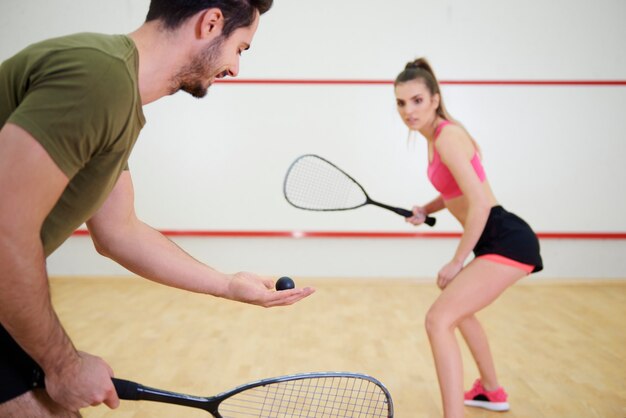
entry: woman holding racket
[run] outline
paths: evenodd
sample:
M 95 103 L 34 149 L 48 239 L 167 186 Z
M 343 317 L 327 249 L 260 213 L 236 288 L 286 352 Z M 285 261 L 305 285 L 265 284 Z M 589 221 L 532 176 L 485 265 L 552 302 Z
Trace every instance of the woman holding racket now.
M 499 411 L 509 410 L 507 394 L 499 384 L 486 335 L 475 314 L 490 304 L 509 287 L 525 276 L 542 269 L 538 239 L 528 224 L 499 205 L 490 186 L 482 164 L 478 145 L 466 130 L 448 114 L 444 105 L 438 82 L 428 62 L 421 58 L 407 64 L 394 83 L 398 113 L 409 129 L 421 133 L 428 143 L 428 178 L 441 195 L 425 205 L 413 207 L 413 217 L 407 218 L 407 222 L 418 225 L 425 221 L 425 216 L 447 208 L 463 227 L 463 234 L 452 259 L 439 270 L 437 282 L 442 292 L 426 314 L 426 328 L 434 358 L 442 399 L 445 418 L 464 417 L 463 404 Z M 460 330 L 476 362 L 480 375 L 470 390 L 464 393 L 463 384 L 463 369 L 460 349 L 455 337 L 455 328 Z M 476 257 L 465 266 L 466 261 L 472 251 Z

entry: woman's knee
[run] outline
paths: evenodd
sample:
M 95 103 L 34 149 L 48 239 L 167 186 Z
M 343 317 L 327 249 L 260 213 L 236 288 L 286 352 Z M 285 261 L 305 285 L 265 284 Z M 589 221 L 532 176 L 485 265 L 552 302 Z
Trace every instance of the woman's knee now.
M 454 330 L 457 325 L 457 321 L 452 317 L 446 311 L 435 306 L 432 306 L 428 311 L 425 317 L 425 328 L 429 336 L 430 335 L 434 335 L 440 332 L 448 332 Z

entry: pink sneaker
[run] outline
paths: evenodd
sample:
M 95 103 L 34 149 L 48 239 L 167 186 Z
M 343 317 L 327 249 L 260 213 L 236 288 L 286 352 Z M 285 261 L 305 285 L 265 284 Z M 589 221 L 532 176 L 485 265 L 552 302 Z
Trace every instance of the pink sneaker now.
M 502 387 L 500 387 L 493 391 L 486 391 L 481 382 L 478 378 L 471 389 L 465 393 L 464 399 L 464 404 L 467 406 L 478 407 L 494 411 L 509 411 L 509 404 L 507 401 L 508 396 Z

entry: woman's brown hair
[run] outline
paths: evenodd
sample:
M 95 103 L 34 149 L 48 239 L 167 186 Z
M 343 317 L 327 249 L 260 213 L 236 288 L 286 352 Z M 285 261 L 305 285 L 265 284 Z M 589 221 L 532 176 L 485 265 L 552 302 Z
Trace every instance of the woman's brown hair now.
M 396 78 L 394 85 L 395 86 L 409 81 L 422 80 L 432 95 L 439 94 L 439 105 L 436 111 L 437 115 L 446 120 L 456 122 L 448 112 L 444 104 L 439 85 L 439 83 L 429 62 L 424 58 L 419 58 L 406 64 L 404 69 Z
M 445 107 L 438 80 L 434 73 L 430 64 L 425 58 L 419 58 L 406 64 L 404 70 L 395 79 L 394 86 L 411 81 L 423 81 L 423 82 L 433 97 L 436 93 L 439 97 L 439 105 L 435 113 L 440 117 L 451 122 L 463 128 L 467 133 L 477 150 L 480 154 L 480 148 L 474 139 L 460 122 L 454 119 L 449 113 Z

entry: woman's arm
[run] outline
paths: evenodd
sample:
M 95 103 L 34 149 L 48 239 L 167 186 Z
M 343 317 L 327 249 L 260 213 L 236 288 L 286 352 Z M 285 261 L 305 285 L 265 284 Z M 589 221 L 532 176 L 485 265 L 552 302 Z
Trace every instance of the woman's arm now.
M 406 218 L 406 222 L 410 223 L 414 225 L 419 225 L 425 222 L 427 216 L 431 214 L 439 211 L 445 208 L 445 205 L 442 197 L 440 195 L 428 203 L 424 206 L 413 206 L 412 210 L 413 216 Z
M 480 238 L 488 218 L 490 210 L 490 201 L 471 163 L 475 149 L 471 140 L 462 129 L 448 129 L 442 133 L 435 144 L 443 162 L 449 169 L 467 200 L 467 212 L 464 217 L 463 234 L 451 262 L 446 265 L 440 274 L 444 276 L 441 280 L 447 284 L 461 269 Z
M 261 278 L 255 274 L 242 272 L 234 274 L 222 273 L 202 263 L 191 256 L 162 234 L 137 218 L 134 208 L 134 191 L 130 172 L 124 171 L 113 190 L 101 208 L 87 223 L 95 245 L 99 253 L 112 259 L 136 274 L 164 285 L 267 307 L 292 304 L 314 292 L 309 288 L 288 290 L 279 292 L 272 291 L 274 284 L 270 278 Z
M 445 209 L 445 204 L 443 199 L 441 195 L 438 195 L 437 197 L 428 203 L 424 206 L 423 207 L 424 213 L 425 215 L 429 215 L 431 214 L 439 211 Z

